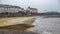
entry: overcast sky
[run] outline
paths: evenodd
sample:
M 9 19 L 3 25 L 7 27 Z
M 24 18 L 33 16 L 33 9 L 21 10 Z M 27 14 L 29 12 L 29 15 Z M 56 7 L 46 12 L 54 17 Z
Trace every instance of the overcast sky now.
M 43 12 L 52 11 L 56 11 L 60 12 L 60 4 L 59 6 L 60 2 L 59 4 L 60 0 L 0 0 L 1 5 L 2 4 L 6 4 L 15 5 L 25 8 L 27 8 L 29 6 L 35 8 L 39 9 L 38 10 L 38 12 L 42 13 Z

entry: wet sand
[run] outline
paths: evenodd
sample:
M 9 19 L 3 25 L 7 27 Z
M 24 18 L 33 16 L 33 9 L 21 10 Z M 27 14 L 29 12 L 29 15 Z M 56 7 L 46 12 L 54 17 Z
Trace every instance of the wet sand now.
M 20 30 L 12 30 L 0 29 L 0 34 L 40 34 L 38 33 L 32 32 L 32 31 Z

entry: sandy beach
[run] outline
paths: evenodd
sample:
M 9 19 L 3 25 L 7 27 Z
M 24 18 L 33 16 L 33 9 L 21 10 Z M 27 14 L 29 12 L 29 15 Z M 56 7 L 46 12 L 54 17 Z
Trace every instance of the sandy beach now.
M 35 33 L 36 32 L 28 31 L 24 29 L 31 28 L 32 27 L 35 27 L 31 25 L 23 24 L 26 20 L 28 20 L 27 22 L 29 22 L 29 19 L 32 19 L 37 17 L 14 17 L 14 18 L 0 18 L 0 34 L 39 34 L 39 33 Z M 11 26 L 7 26 L 7 25 L 11 25 Z M 2 27 L 2 26 L 6 26 L 6 27 Z M 6 25 L 6 24 L 8 24 Z M 16 24 L 17 24 L 17 25 Z
M 24 21 L 34 18 L 35 17 L 16 17 L 12 18 L 0 18 L 0 27 L 3 26 L 11 25 L 20 24 L 24 24 Z

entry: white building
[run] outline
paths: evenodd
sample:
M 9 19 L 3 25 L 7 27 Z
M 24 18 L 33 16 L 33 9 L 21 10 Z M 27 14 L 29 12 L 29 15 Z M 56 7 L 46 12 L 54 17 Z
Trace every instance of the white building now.
M 8 12 L 11 13 L 18 13 L 18 11 L 22 11 L 22 8 L 18 6 L 8 5 L 0 4 L 0 13 Z
M 38 9 L 34 8 L 28 7 L 26 10 L 32 13 L 38 13 Z

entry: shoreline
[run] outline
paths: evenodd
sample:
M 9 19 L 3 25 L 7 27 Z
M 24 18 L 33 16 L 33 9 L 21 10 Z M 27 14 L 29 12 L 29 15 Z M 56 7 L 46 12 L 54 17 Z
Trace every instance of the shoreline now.
M 12 30 L 0 29 L 0 34 L 40 34 L 35 32 L 23 30 Z
M 60 18 L 60 16 L 44 16 L 44 18 Z

